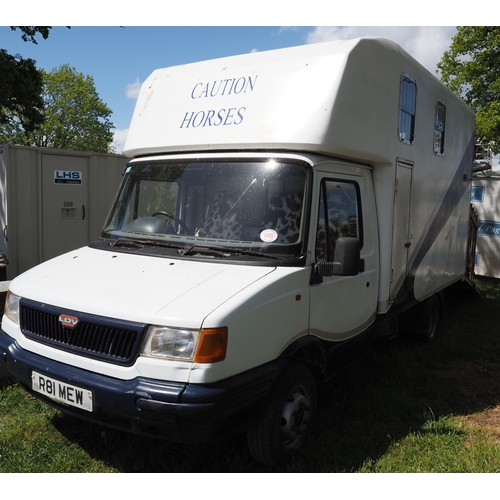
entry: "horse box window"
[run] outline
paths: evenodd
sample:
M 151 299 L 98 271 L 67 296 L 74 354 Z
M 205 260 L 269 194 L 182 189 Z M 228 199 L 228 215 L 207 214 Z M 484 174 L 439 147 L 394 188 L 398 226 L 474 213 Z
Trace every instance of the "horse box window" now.
M 416 107 L 416 96 L 417 92 L 415 80 L 405 73 L 403 73 L 401 81 L 400 94 L 399 134 L 400 141 L 408 144 L 412 144 L 414 138 Z
M 444 151 L 445 134 L 446 116 L 446 106 L 442 101 L 438 100 L 436 102 L 435 116 L 434 133 L 434 153 L 437 155 L 443 155 Z

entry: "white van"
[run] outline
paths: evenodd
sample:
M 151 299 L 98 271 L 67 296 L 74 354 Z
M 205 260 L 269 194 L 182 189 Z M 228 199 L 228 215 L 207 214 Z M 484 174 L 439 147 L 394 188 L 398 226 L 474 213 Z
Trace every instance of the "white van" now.
M 124 151 L 131 159 L 99 240 L 29 270 L 11 282 L 0 339 L 0 359 L 7 372 L 32 394 L 66 412 L 124 430 L 185 442 L 207 441 L 246 431 L 252 456 L 264 464 L 274 465 L 289 458 L 306 442 L 316 411 L 316 383 L 327 379 L 367 352 L 375 336 L 396 333 L 398 320 L 406 311 L 417 311 L 413 326 L 428 339 L 434 337 L 444 289 L 465 278 L 475 116 L 470 109 L 394 42 L 378 38 L 363 38 L 250 54 L 158 70 L 143 84 Z

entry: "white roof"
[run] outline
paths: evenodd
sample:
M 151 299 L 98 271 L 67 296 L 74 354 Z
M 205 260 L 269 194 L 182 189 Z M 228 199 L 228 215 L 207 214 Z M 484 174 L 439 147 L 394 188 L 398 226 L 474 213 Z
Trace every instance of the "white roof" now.
M 413 77 L 430 79 L 447 91 L 441 83 L 395 43 L 381 38 L 362 38 L 308 45 L 230 57 L 156 70 L 142 85 L 124 149 L 124 155 L 133 156 L 165 152 L 265 149 L 310 151 L 370 161 L 381 161 L 394 155 L 389 153 L 390 143 L 397 140 L 397 128 L 400 78 L 403 71 L 409 71 Z

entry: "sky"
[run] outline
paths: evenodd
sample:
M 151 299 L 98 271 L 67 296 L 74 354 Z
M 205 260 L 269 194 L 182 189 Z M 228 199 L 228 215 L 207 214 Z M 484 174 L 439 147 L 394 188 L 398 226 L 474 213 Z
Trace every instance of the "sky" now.
M 9 20 L 8 26 L 0 26 L 0 47 L 11 53 L 35 59 L 37 67 L 50 71 L 66 63 L 79 72 L 93 77 L 97 93 L 112 111 L 111 120 L 114 124 L 115 150 L 121 152 L 133 112 L 140 86 L 155 69 L 221 57 L 332 40 L 353 38 L 361 36 L 381 36 L 394 40 L 433 73 L 437 70 L 436 66 L 457 30 L 454 26 L 386 26 L 350 25 L 348 21 L 389 21 L 385 15 L 381 20 L 382 2 L 356 3 L 357 12 L 352 9 L 342 10 L 335 4 L 328 13 L 316 5 L 330 5 L 310 0 L 306 3 L 289 0 L 280 6 L 282 0 L 272 2 L 273 8 L 263 8 L 267 4 L 258 0 L 253 4 L 239 4 L 222 0 L 203 2 L 191 0 L 185 8 L 171 12 L 172 3 L 149 1 L 147 13 L 141 12 L 136 2 L 134 11 L 125 12 L 112 8 L 116 3 L 109 0 L 97 27 L 95 17 L 88 18 L 88 12 L 99 12 L 99 3 L 89 0 L 87 14 L 54 15 L 55 10 L 47 8 L 37 10 L 37 6 L 64 5 L 56 0 L 34 3 L 33 12 L 28 20 L 15 9 L 2 18 Z M 9 26 L 23 23 L 28 24 L 53 26 L 48 39 L 37 36 L 38 44 L 23 42 L 19 31 L 12 31 Z M 432 10 L 435 19 L 440 16 L 435 4 L 423 0 L 419 13 L 425 12 L 425 6 Z M 234 9 L 234 5 L 243 5 L 240 15 L 228 15 L 224 10 Z M 151 26 L 151 22 L 169 22 L 168 26 Z M 249 5 L 256 5 L 262 7 L 249 13 Z M 327 20 L 342 26 L 325 26 Z M 376 12 L 371 10 L 374 3 L 379 7 Z M 418 12 L 411 21 L 419 21 Z M 150 11 L 155 13 L 155 18 L 149 18 Z M 307 26 L 300 26 L 297 21 L 301 21 Z M 274 26 L 266 23 L 276 21 Z M 448 11 L 447 19 L 452 20 Z

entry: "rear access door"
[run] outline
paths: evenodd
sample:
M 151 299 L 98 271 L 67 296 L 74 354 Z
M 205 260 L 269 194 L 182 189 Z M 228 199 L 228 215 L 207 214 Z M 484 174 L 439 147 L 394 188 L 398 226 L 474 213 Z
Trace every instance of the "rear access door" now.
M 391 256 L 390 302 L 393 302 L 396 296 L 400 291 L 408 272 L 408 263 L 412 241 L 412 232 L 411 228 L 412 214 L 412 193 L 413 171 L 413 163 L 398 160 L 397 163 L 394 198 L 393 225 Z

